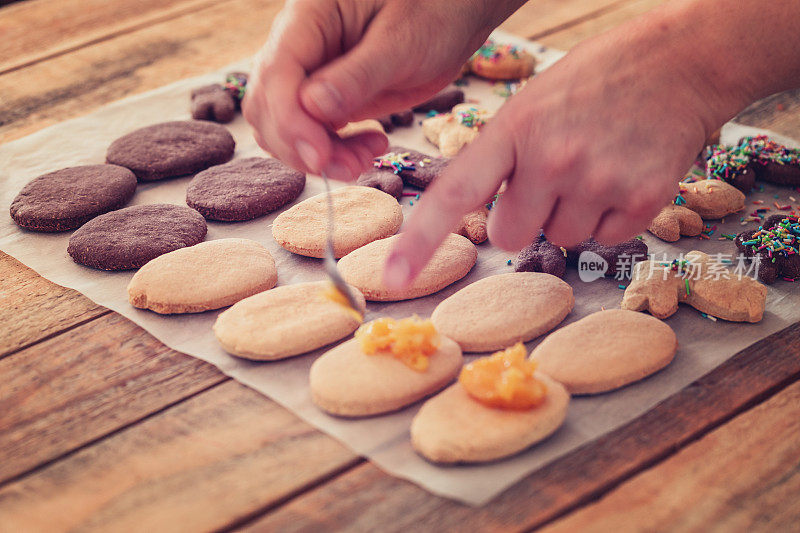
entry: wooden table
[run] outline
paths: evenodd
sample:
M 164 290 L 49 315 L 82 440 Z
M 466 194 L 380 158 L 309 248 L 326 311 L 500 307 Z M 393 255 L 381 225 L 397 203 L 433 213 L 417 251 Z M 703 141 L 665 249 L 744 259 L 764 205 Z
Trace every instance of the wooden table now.
M 0 531 L 71 529 L 199 530 L 240 528 L 260 530 L 451 530 L 606 529 L 656 530 L 755 529 L 786 530 L 798 527 L 800 512 L 800 325 L 795 325 L 747 349 L 635 421 L 532 474 L 483 508 L 475 509 L 431 495 L 409 483 L 390 477 L 265 397 L 229 379 L 209 364 L 166 348 L 140 328 L 73 291 L 52 284 L 7 255 L 0 253 Z M 282 2 L 269 0 L 25 0 L 0 8 L 0 142 L 12 140 L 122 97 L 215 69 L 256 51 Z M 664 0 L 534 0 L 503 25 L 505 29 L 563 49 L 660 4 Z M 741 121 L 800 137 L 800 94 L 788 93 L 769 98 L 742 114 Z

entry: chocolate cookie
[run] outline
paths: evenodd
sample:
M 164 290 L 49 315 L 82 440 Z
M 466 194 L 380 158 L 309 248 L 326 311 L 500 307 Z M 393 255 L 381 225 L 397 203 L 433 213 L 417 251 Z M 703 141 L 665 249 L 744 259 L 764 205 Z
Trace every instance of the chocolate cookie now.
M 222 123 L 227 123 L 233 120 L 236 115 L 236 102 L 234 97 L 220 84 L 211 84 L 193 90 L 191 94 L 191 110 L 192 118 L 198 120 L 207 120 Z
M 406 110 L 397 113 L 393 113 L 389 115 L 386 115 L 377 119 L 387 134 L 393 131 L 395 126 L 402 127 L 407 127 L 413 125 L 414 117 L 412 110 Z
M 389 146 L 389 152 L 375 159 L 374 164 L 375 168 L 383 172 L 393 173 L 400 176 L 404 184 L 422 189 L 426 188 L 446 167 L 449 162 L 448 158 L 431 156 L 417 151 L 398 146 Z
M 133 196 L 136 186 L 136 178 L 130 170 L 116 165 L 87 165 L 67 168 L 45 174 L 34 179 L 23 188 L 13 201 L 10 207 L 11 218 L 20 226 L 33 231 L 48 232 L 64 231 L 76 228 L 97 216 L 124 206 Z
M 717 144 L 708 148 L 706 154 L 706 178 L 726 181 L 744 193 L 749 193 L 755 184 L 755 173 L 751 167 L 751 159 L 748 149 L 740 147 L 735 147 L 727 149 Z
M 518 254 L 515 263 L 515 272 L 542 272 L 556 276 L 563 279 L 566 272 L 566 255 L 563 249 L 549 242 L 542 233 L 539 237 L 535 238 L 531 245 L 521 250 Z
M 187 188 L 186 201 L 189 206 L 202 214 L 206 219 L 224 221 L 241 221 L 250 220 L 275 210 L 295 200 L 304 189 L 306 177 L 304 173 L 294 170 L 275 159 L 269 158 L 254 157 L 237 160 L 210 168 L 197 174 L 192 180 Z
M 413 112 L 426 113 L 433 111 L 441 113 L 448 112 L 456 105 L 463 103 L 465 98 L 464 92 L 459 89 L 452 89 L 441 92 L 429 100 L 413 108 Z
M 532 244 L 520 251 L 515 262 L 515 271 L 522 271 L 545 272 L 563 278 L 567 266 L 577 266 L 581 252 L 589 251 L 599 255 L 607 264 L 606 276 L 615 276 L 622 270 L 632 268 L 633 264 L 647 259 L 648 250 L 647 245 L 640 239 L 631 239 L 613 246 L 605 246 L 590 238 L 578 244 L 575 248 L 568 250 L 558 247 L 546 240 L 543 234 L 534 240 Z
M 737 236 L 734 241 L 740 253 L 750 257 L 755 257 L 758 262 L 758 278 L 767 285 L 776 281 L 779 277 L 790 280 L 800 279 L 800 220 L 797 216 L 777 215 L 772 215 L 756 230 L 745 231 Z
M 106 158 L 108 163 L 120 165 L 133 171 L 140 181 L 151 181 L 194 173 L 214 165 L 226 162 L 233 156 L 235 145 L 234 139 L 225 127 L 205 121 L 176 121 L 157 124 L 136 130 L 114 141 L 108 149 Z
M 780 185 L 800 186 L 800 150 L 792 149 L 771 140 L 765 135 L 753 137 L 745 137 L 740 140 L 739 146 L 745 146 L 750 150 L 753 161 L 750 166 L 754 172 L 757 179 Z
M 568 250 L 567 257 L 567 263 L 571 266 L 577 266 L 580 254 L 584 252 L 592 252 L 600 256 L 606 261 L 608 268 L 605 273 L 608 276 L 614 276 L 620 273 L 624 274 L 626 269 L 630 272 L 634 264 L 648 259 L 648 248 L 644 241 L 639 239 L 631 239 L 612 246 L 603 245 L 590 238 L 578 244 L 575 248 Z
M 207 230 L 206 222 L 200 214 L 187 207 L 165 204 L 153 204 L 132 206 L 102 215 L 86 223 L 69 238 L 68 252 L 75 262 L 94 268 L 105 270 L 123 270 L 139 268 L 152 259 L 165 253 L 201 242 L 205 237 Z
M 400 176 L 384 168 L 373 168 L 360 175 L 356 182 L 357 185 L 372 187 L 391 195 L 399 200 L 401 198 L 403 190 L 403 181 Z

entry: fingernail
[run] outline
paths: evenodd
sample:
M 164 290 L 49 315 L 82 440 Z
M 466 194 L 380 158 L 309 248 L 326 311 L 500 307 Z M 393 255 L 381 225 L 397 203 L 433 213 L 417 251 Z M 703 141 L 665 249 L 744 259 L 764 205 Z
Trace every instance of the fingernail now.
M 306 93 L 307 97 L 311 100 L 322 114 L 329 120 L 333 121 L 342 114 L 342 108 L 343 100 L 339 91 L 328 82 L 319 81 L 313 83 L 307 88 Z
M 407 260 L 399 254 L 393 254 L 388 258 L 384 268 L 383 279 L 384 284 L 387 288 L 397 290 L 405 288 L 410 283 L 410 266 Z
M 341 181 L 348 181 L 352 179 L 351 171 L 345 166 L 339 163 L 335 162 L 331 162 L 325 169 L 326 174 L 329 178 Z
M 298 140 L 295 144 L 295 148 L 302 161 L 310 170 L 315 172 L 319 171 L 320 160 L 318 152 L 314 149 L 312 145 L 303 140 Z

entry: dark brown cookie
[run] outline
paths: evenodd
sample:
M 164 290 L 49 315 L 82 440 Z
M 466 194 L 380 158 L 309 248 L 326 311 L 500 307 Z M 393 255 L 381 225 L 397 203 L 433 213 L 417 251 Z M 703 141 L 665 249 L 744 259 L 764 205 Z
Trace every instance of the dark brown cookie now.
M 275 159 L 254 157 L 243 159 L 238 159 L 228 163 L 212 167 L 197 174 L 192 180 L 187 188 L 186 201 L 189 206 L 202 214 L 206 219 L 224 221 L 245 221 L 267 214 L 295 200 L 304 189 L 306 177 L 304 173 L 294 170 Z
M 567 260 L 563 250 L 559 247 L 549 242 L 543 234 L 533 241 L 531 245 L 521 250 L 518 254 L 514 263 L 516 272 L 544 272 L 558 277 L 563 279 L 566 271 L 566 264 Z
M 108 149 L 106 158 L 108 163 L 120 165 L 133 171 L 140 181 L 150 181 L 191 174 L 212 166 L 226 162 L 233 156 L 235 145 L 234 139 L 224 126 L 205 121 L 176 121 L 157 124 L 136 130 L 114 141 Z
M 800 186 L 800 150 L 792 149 L 773 141 L 766 136 L 761 135 L 753 137 L 747 137 L 740 139 L 738 146 L 749 150 L 752 160 L 750 167 L 754 172 L 757 179 L 780 185 Z
M 33 231 L 48 232 L 64 231 L 76 228 L 98 215 L 120 208 L 129 202 L 134 194 L 137 182 L 133 173 L 126 168 L 114 165 L 88 165 L 67 168 L 45 174 L 36 178 L 27 184 L 16 197 L 10 207 L 11 218 L 20 226 Z
M 464 92 L 459 89 L 450 89 L 442 92 L 433 97 L 429 100 L 413 108 L 413 112 L 426 113 L 432 111 L 441 113 L 448 112 L 456 105 L 463 103 L 465 98 Z
M 198 120 L 207 120 L 222 123 L 227 123 L 233 120 L 236 115 L 236 100 L 227 89 L 220 84 L 211 84 L 193 90 L 191 94 L 191 110 L 192 118 Z
M 716 145 L 707 148 L 705 166 L 706 178 L 724 180 L 746 194 L 755 186 L 755 173 L 751 167 L 752 159 L 748 148 L 742 146 L 727 148 L 720 145 Z
M 414 120 L 413 112 L 410 110 L 406 110 L 397 113 L 393 113 L 376 119 L 381 125 L 386 133 L 390 133 L 394 130 L 395 126 L 402 127 L 407 127 L 412 125 Z
M 449 158 L 430 156 L 426 154 L 399 146 L 389 146 L 389 152 L 375 159 L 375 167 L 399 175 L 402 179 L 405 185 L 412 186 L 417 188 L 424 189 L 444 170 L 449 162 Z
M 580 254 L 585 251 L 594 252 L 605 260 L 609 268 L 604 273 L 608 276 L 614 276 L 619 273 L 631 275 L 634 264 L 648 259 L 648 248 L 643 240 L 634 238 L 612 246 L 607 246 L 596 242 L 592 237 L 578 244 L 575 248 L 568 250 L 567 259 L 568 265 L 577 266 Z
M 792 280 L 800 278 L 800 220 L 797 216 L 773 215 L 764 220 L 763 224 L 756 230 L 751 230 L 738 234 L 734 241 L 740 253 L 749 257 L 754 257 L 758 264 L 758 278 L 766 284 L 770 284 L 781 278 Z
M 69 238 L 68 252 L 75 262 L 94 268 L 104 270 L 123 270 L 139 268 L 152 259 L 170 251 L 196 244 L 204 240 L 207 230 L 206 222 L 200 214 L 188 207 L 165 204 L 153 204 L 132 206 L 102 215 L 86 223 Z
M 358 185 L 372 187 L 391 195 L 399 200 L 401 198 L 403 190 L 403 181 L 400 176 L 391 171 L 381 168 L 374 168 L 360 175 L 355 184 Z

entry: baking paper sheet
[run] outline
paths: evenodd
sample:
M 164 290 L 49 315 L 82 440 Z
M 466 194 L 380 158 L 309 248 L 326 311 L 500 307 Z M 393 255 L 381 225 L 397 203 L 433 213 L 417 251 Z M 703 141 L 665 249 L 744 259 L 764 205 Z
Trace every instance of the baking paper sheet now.
M 474 505 L 484 504 L 513 483 L 556 458 L 632 420 L 750 344 L 800 319 L 800 286 L 781 281 L 770 288 L 765 319 L 759 324 L 736 324 L 702 318 L 694 309 L 684 306 L 666 322 L 676 330 L 681 345 L 673 364 L 653 377 L 610 394 L 573 399 L 565 425 L 549 439 L 513 458 L 481 466 L 436 467 L 417 456 L 409 445 L 409 426 L 419 404 L 394 414 L 356 421 L 332 418 L 312 405 L 308 387 L 308 367 L 324 350 L 279 362 L 255 363 L 229 356 L 218 345 L 210 328 L 219 312 L 167 317 L 130 307 L 125 289 L 134 272 L 102 272 L 74 264 L 65 252 L 70 233 L 44 234 L 20 230 L 10 219 L 7 209 L 17 192 L 31 179 L 43 173 L 68 166 L 103 162 L 107 145 L 117 137 L 139 127 L 162 121 L 188 118 L 189 89 L 199 85 L 220 81 L 226 71 L 248 69 L 250 61 L 243 61 L 209 75 L 183 81 L 109 105 L 89 115 L 56 125 L 0 147 L 0 248 L 55 283 L 78 290 L 92 300 L 131 319 L 169 347 L 213 364 L 226 374 L 273 399 L 393 475 L 407 479 L 436 494 Z M 290 254 L 275 243 L 269 230 L 274 215 L 243 223 L 209 222 L 208 239 L 243 237 L 259 241 L 271 251 L 277 263 L 279 285 L 324 279 L 321 261 Z M 514 270 L 506 261 L 514 256 L 486 244 L 479 246 L 478 262 L 466 278 L 434 295 L 411 301 L 387 304 L 369 303 L 367 320 L 382 316 L 404 317 L 414 313 L 427 317 L 441 300 L 482 277 Z M 576 304 L 565 325 L 604 307 L 618 307 L 623 293 L 615 279 L 603 279 L 584 284 L 573 270 L 566 279 L 574 288 Z M 674 244 L 663 243 L 647 233 L 643 236 L 653 254 L 670 256 L 696 248 L 711 253 L 733 253 L 733 243 L 716 239 L 719 233 L 736 233 L 756 224 L 740 225 L 738 216 L 730 216 L 710 240 L 684 239 Z M 139 185 L 133 204 L 165 202 L 183 205 L 188 178 Z M 242 116 L 228 126 L 237 141 L 236 158 L 261 155 Z M 497 93 L 499 87 L 470 78 L 466 95 L 493 109 L 504 101 Z M 425 142 L 418 124 L 411 128 L 399 128 L 389 137 L 392 143 L 433 153 L 436 149 Z M 541 60 L 537 72 L 560 58 L 564 53 L 505 35 L 497 35 L 500 40 L 525 46 Z M 747 201 L 762 197 L 770 207 L 778 194 L 780 204 L 789 203 L 788 195 L 800 196 L 795 190 L 769 187 Z M 723 131 L 723 140 L 730 142 L 757 130 L 729 124 Z M 322 191 L 321 179 L 311 176 L 299 201 Z M 413 217 L 414 208 L 403 198 L 404 216 Z M 798 145 L 776 135 L 776 139 Z

